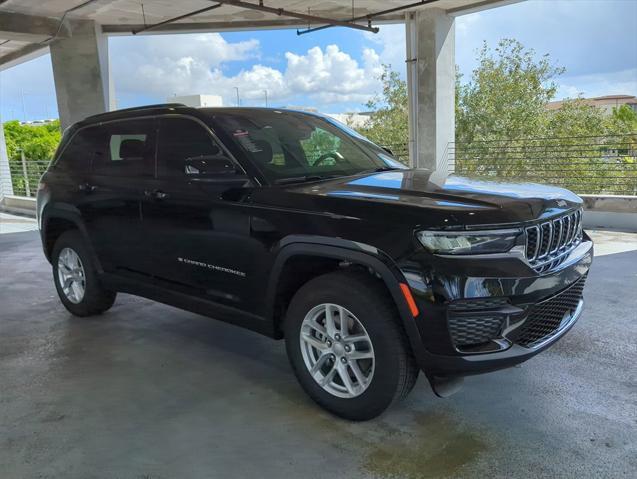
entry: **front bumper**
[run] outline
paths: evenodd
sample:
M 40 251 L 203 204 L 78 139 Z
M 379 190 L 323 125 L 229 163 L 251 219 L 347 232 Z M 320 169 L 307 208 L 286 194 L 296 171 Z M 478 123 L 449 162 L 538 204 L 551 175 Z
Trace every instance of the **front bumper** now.
M 540 275 L 521 259 L 510 255 L 485 255 L 480 258 L 442 258 L 420 253 L 401 263 L 400 268 L 408 282 L 420 312 L 419 316 L 414 318 L 420 338 L 417 345 L 412 339 L 412 348 L 421 367 L 429 377 L 448 377 L 472 375 L 510 367 L 527 360 L 552 345 L 570 330 L 581 314 L 583 306 L 580 292 L 593 259 L 593 244 L 587 236 L 558 268 Z

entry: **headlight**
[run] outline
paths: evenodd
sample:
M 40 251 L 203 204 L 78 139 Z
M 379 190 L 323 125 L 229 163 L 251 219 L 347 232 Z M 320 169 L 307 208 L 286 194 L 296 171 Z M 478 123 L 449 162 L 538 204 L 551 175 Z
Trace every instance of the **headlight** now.
M 421 231 L 417 233 L 417 237 L 424 247 L 433 253 L 446 254 L 473 254 L 507 252 L 515 245 L 517 237 L 520 235 L 521 231 L 517 229 L 509 229 L 505 230 L 477 231 L 460 231 L 456 232 L 448 231 Z

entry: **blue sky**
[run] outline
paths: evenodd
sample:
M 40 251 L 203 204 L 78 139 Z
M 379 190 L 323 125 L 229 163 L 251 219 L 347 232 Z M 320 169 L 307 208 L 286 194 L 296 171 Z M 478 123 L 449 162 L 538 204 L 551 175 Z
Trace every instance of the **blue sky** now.
M 341 28 L 334 28 L 298 37 L 293 30 L 287 30 L 168 36 L 113 37 L 108 41 L 118 108 L 164 101 L 175 94 L 221 94 L 226 104 L 236 104 L 235 86 L 239 87 L 242 105 L 263 105 L 266 88 L 271 106 L 302 105 L 316 107 L 325 112 L 336 112 L 364 110 L 364 103 L 381 88 L 377 79 L 382 64 L 389 64 L 404 75 L 404 29 L 402 25 L 383 26 L 377 35 Z M 566 73 L 558 79 L 558 98 L 626 93 L 637 96 L 637 36 L 634 25 L 637 18 L 637 0 L 530 0 L 524 2 L 460 17 L 456 21 L 456 62 L 467 79 L 476 65 L 476 51 L 485 40 L 492 46 L 503 37 L 516 38 L 539 54 L 548 53 L 557 64 L 566 67 Z M 0 73 L 0 113 L 3 120 L 52 118 L 57 116 L 50 57 L 47 55 Z

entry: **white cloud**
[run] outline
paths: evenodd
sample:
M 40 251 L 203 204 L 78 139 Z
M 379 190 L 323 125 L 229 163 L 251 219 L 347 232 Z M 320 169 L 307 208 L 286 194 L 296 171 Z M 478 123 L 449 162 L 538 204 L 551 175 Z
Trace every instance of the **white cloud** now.
M 402 24 L 393 24 L 391 25 L 381 25 L 379 33 L 364 33 L 366 39 L 379 46 L 380 50 L 379 56 L 381 64 L 391 65 L 392 69 L 399 72 L 403 77 L 406 69 L 405 65 L 406 53 L 405 26 Z
M 309 49 L 305 54 L 285 53 L 286 66 L 281 70 L 257 63 L 232 75 L 226 73 L 230 62 L 259 58 L 260 43 L 255 40 L 233 43 L 227 41 L 217 33 L 197 35 L 164 36 L 149 38 L 133 47 L 129 42 L 118 44 L 116 38 L 111 50 L 116 92 L 130 96 L 141 95 L 158 97 L 162 99 L 176 95 L 197 94 L 216 94 L 222 96 L 225 104 L 232 105 L 237 101 L 235 87 L 239 88 L 243 104 L 259 102 L 264 98 L 264 90 L 268 90 L 268 98 L 280 104 L 292 102 L 299 98 L 308 98 L 321 104 L 344 102 L 364 103 L 378 90 L 379 84 L 377 79 L 381 72 L 380 57 L 373 48 L 364 49 L 361 63 L 335 45 L 329 45 L 323 49 L 317 46 Z
M 224 62 L 244 60 L 259 57 L 259 42 L 255 40 L 233 43 L 229 43 L 218 33 L 182 36 L 160 36 L 119 39 L 114 37 L 111 46 L 111 60 L 116 89 L 129 93 L 157 94 L 166 97 L 194 93 L 206 93 L 214 87 L 215 73 Z
M 637 95 L 637 68 L 631 68 L 622 71 L 562 77 L 558 79 L 558 90 L 556 99 L 575 98 L 579 96 L 590 97 L 617 94 Z

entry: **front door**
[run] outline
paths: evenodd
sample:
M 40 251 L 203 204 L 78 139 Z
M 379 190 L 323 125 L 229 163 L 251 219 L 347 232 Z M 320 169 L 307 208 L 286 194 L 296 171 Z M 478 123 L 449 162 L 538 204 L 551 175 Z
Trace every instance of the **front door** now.
M 259 257 L 258 250 L 262 245 L 250 237 L 250 217 L 245 201 L 250 190 L 239 182 L 199 180 L 191 165 L 193 160 L 202 161 L 225 154 L 223 148 L 204 125 L 190 117 L 164 117 L 159 120 L 157 159 L 157 183 L 153 196 L 146 198 L 142 207 L 144 243 L 148 248 L 148 266 L 153 276 L 186 292 L 229 306 L 245 310 L 250 309 L 251 298 L 249 285 L 255 276 L 255 258 Z

